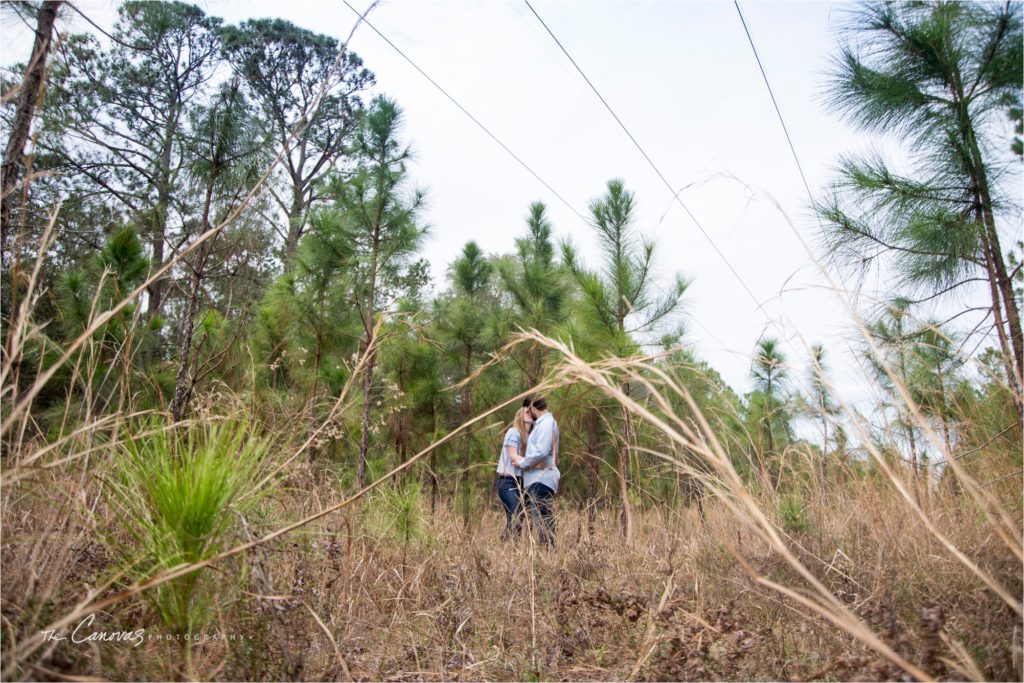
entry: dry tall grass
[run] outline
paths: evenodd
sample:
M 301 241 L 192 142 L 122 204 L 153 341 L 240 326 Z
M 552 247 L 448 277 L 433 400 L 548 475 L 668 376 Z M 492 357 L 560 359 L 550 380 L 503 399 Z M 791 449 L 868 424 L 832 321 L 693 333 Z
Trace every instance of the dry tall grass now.
M 798 449 L 787 453 L 780 485 L 741 479 L 705 422 L 678 419 L 666 397 L 689 395 L 647 360 L 584 363 L 565 346 L 532 334 L 521 337 L 553 346 L 563 357 L 547 386 L 584 381 L 601 389 L 660 431 L 666 441 L 699 456 L 702 468 L 666 453 L 654 453 L 703 483 L 711 495 L 702 520 L 694 509 L 645 510 L 632 543 L 623 543 L 614 512 L 601 510 L 592 524 L 587 513 L 563 501 L 558 512 L 559 544 L 550 552 L 525 539 L 510 545 L 499 541 L 500 514 L 488 490 L 478 494 L 479 520 L 467 528 L 447 504 L 431 515 L 422 497 L 410 494 L 399 522 L 389 506 L 389 490 L 400 499 L 426 449 L 356 496 L 341 496 L 331 467 L 307 453 L 309 440 L 289 427 L 277 432 L 275 484 L 257 519 L 241 519 L 234 532 L 234 547 L 210 561 L 176 568 L 134 585 L 127 585 L 101 539 L 120 533 L 120 511 L 104 490 L 118 431 L 100 420 L 55 448 L 39 438 L 5 461 L 2 497 L 4 678 L 91 676 L 112 679 L 624 679 L 1020 679 L 1020 604 L 1012 597 L 1021 593 L 1019 478 L 1009 476 L 982 488 L 963 475 L 975 496 L 880 461 L 868 477 L 862 467 L 831 467 L 825 477 Z M 187 664 L 139 593 L 201 568 L 220 593 L 216 618 L 193 648 Z M 42 630 L 68 633 L 89 614 L 97 615 L 81 632 L 148 630 L 137 649 L 126 643 L 73 643 L 45 640 Z M 618 387 L 627 375 L 648 389 L 643 403 L 623 394 Z
M 47 643 L 15 664 L 10 658 L 20 643 L 60 615 L 76 610 L 85 595 L 107 596 L 110 559 L 97 533 L 115 531 L 119 522 L 97 476 L 80 489 L 77 471 L 46 470 L 4 489 L 3 605 L 6 678 L 86 676 L 122 681 L 193 677 L 219 680 L 356 679 L 493 680 L 898 679 L 908 675 L 893 659 L 911 664 L 925 678 L 1020 680 L 1020 622 L 1015 612 L 944 548 L 927 526 L 906 513 L 905 501 L 883 478 L 853 479 L 822 488 L 817 482 L 796 493 L 797 507 L 780 506 L 770 494 L 754 497 L 794 557 L 857 620 L 892 651 L 886 657 L 801 603 L 816 597 L 796 598 L 806 581 L 781 550 L 754 531 L 723 501 L 708 503 L 703 521 L 694 509 L 646 511 L 639 516 L 634 543 L 624 547 L 614 510 L 601 511 L 591 526 L 587 514 L 562 503 L 558 511 L 559 547 L 547 552 L 526 539 L 506 545 L 499 540 L 501 513 L 482 491 L 480 520 L 466 529 L 451 505 L 432 516 L 421 498 L 412 521 L 418 531 L 405 543 L 390 530 L 380 494 L 222 562 L 204 576 L 223 591 L 217 617 L 206 630 L 229 639 L 196 641 L 191 672 L 183 671 L 177 642 L 155 638 L 163 632 L 145 603 L 133 597 L 107 607 L 81 632 L 147 629 L 148 638 L 136 649 L 128 643 Z M 939 530 L 993 577 L 1020 593 L 1020 564 L 958 494 L 921 487 L 921 504 Z M 339 495 L 330 472 L 307 459 L 294 461 L 261 517 L 238 526 L 241 543 L 326 508 Z M 788 597 L 772 584 L 795 591 Z

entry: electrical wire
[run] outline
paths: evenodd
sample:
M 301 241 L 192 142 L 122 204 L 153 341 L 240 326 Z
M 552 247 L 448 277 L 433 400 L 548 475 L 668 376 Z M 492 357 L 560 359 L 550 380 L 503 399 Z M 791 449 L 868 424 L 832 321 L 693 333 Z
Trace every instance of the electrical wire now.
M 734 4 L 763 79 L 771 99 L 774 108 L 782 128 L 812 209 L 814 209 L 821 234 L 824 236 L 827 248 L 828 260 L 831 266 L 835 266 L 835 254 L 817 209 L 818 205 L 814 197 L 788 128 L 766 73 L 765 69 L 738 1 L 734 0 Z
M 764 310 L 762 305 L 739 273 L 696 217 L 683 201 L 672 185 L 622 121 L 586 74 L 528 0 L 523 1 L 579 73 L 654 171 L 678 203 L 753 301 L 757 309 Z
M 695 216 L 682 200 L 664 175 L 568 52 L 528 1 L 527 6 L 597 96 L 671 193 L 674 201 L 680 205 L 707 240 L 746 292 L 754 302 L 757 309 L 765 312 L 762 304 Z M 584 221 L 589 220 L 576 209 L 570 203 L 505 144 L 412 59 L 385 35 L 370 21 L 364 19 L 365 24 L 482 130 L 557 198 Z M 700 322 L 694 320 L 701 329 L 719 343 L 722 349 L 732 353 L 742 353 L 730 348 Z M 358 10 L 353 7 L 348 0 L 343 0 L 348 8 L 358 14 Z
M 779 121 L 781 125 L 793 158 L 805 189 L 812 206 L 817 206 L 814 198 L 787 126 L 784 119 L 760 57 L 754 43 L 748 26 L 739 4 L 738 0 L 734 0 L 734 4 L 763 79 L 766 86 Z
M 586 216 L 579 211 L 493 133 L 438 83 L 375 26 L 368 20 L 364 19 L 365 23 L 400 56 L 407 62 L 471 120 L 496 143 L 567 207 L 583 220 L 587 220 Z M 355 13 L 360 14 L 347 0 L 343 0 L 345 5 Z

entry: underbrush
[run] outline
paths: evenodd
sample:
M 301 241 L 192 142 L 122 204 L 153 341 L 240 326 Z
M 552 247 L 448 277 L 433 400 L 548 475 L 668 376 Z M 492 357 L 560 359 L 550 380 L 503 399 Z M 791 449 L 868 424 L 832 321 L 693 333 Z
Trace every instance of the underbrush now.
M 130 642 L 71 642 L 76 622 L 62 629 L 69 639 L 48 641 L 8 672 L 6 678 L 92 676 L 110 679 L 311 680 L 494 680 L 901 679 L 907 674 L 801 602 L 801 577 L 772 545 L 719 501 L 707 500 L 702 508 L 651 509 L 637 514 L 635 538 L 625 543 L 615 509 L 599 509 L 593 518 L 567 500 L 558 501 L 558 547 L 546 551 L 526 538 L 502 544 L 503 515 L 494 500 L 478 506 L 467 522 L 451 499 L 441 498 L 432 514 L 415 472 L 408 472 L 349 506 L 192 574 L 203 588 L 208 619 L 190 626 L 190 665 L 183 661 L 179 629 L 166 626 L 156 601 L 135 595 L 99 611 L 78 633 L 146 630 L 138 646 Z M 891 649 L 933 678 L 1021 680 L 1021 619 L 907 510 L 905 500 L 882 478 L 862 478 L 762 494 L 758 500 L 798 560 Z M 116 575 L 120 563 L 100 533 L 130 522 L 106 480 L 120 462 L 110 454 L 87 471 L 78 466 L 42 471 L 3 488 L 3 637 L 8 667 L 11 645 L 24 641 L 88 596 L 103 598 L 128 588 L 132 577 Z M 244 543 L 315 513 L 344 498 L 330 466 L 306 456 L 288 463 L 275 490 L 260 498 L 244 517 L 228 511 L 218 522 L 219 548 Z M 1021 564 L 962 494 L 919 480 L 913 493 L 940 533 L 1013 594 L 1022 593 Z M 284 463 L 287 453 L 270 452 L 270 465 Z M 1008 510 L 1020 524 L 1020 508 Z M 787 596 L 770 582 L 794 591 Z

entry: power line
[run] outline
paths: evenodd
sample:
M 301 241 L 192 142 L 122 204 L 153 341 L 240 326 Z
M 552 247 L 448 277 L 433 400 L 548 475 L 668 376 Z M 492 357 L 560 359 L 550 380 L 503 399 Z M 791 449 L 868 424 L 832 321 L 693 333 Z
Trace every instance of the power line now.
M 557 37 L 540 16 L 528 0 L 524 0 L 526 5 L 576 69 L 615 120 L 671 193 L 676 201 L 686 213 L 747 293 L 754 302 L 757 308 L 763 310 L 763 306 L 731 263 L 699 221 L 682 200 L 661 171 L 584 72 Z
M 676 192 L 661 172 L 582 70 L 530 4 L 526 2 L 527 6 L 602 102 L 672 194 L 674 200 L 682 207 L 753 301 L 758 309 L 763 310 L 763 306 L 724 254 Z M 458 108 L 471 120 L 557 198 L 579 217 L 586 221 L 587 217 L 582 214 L 472 114 L 438 83 L 375 26 L 369 20 L 364 18 L 366 25 Z M 728 346 L 696 320 L 695 322 L 726 350 L 732 352 Z M 357 10 L 347 0 L 343 0 L 348 8 L 358 14 Z
M 737 0 L 733 0 L 737 11 L 761 74 L 771 99 L 774 108 L 784 133 L 793 158 L 795 162 L 800 176 L 812 206 L 816 205 L 814 198 L 790 134 L 771 86 L 741 9 Z
M 825 229 L 818 211 L 818 205 L 814 197 L 785 121 L 765 71 L 764 67 L 741 9 L 737 0 L 733 1 L 763 79 L 782 128 L 812 209 L 814 210 L 820 231 L 825 240 L 829 264 L 834 266 L 835 256 L 829 236 Z
M 632 142 L 671 193 L 675 201 L 679 204 L 728 268 L 755 304 L 757 310 L 767 313 L 750 288 L 696 217 L 679 196 L 681 191 L 676 191 L 660 170 L 584 72 L 575 60 L 528 0 L 523 0 L 539 22 L 561 50 Z M 780 323 L 768 314 L 767 319 L 782 335 L 783 341 L 796 351 L 794 346 Z M 729 348 L 719 340 L 718 341 L 725 349 Z M 710 334 L 710 330 L 701 325 L 704 330 Z
M 579 217 L 585 221 L 588 219 L 581 213 L 525 162 L 439 84 L 368 20 L 364 18 L 364 22 L 368 26 L 398 54 L 415 69 L 460 110 L 525 169 L 549 191 Z M 345 5 L 356 14 L 360 14 L 347 0 L 343 0 Z

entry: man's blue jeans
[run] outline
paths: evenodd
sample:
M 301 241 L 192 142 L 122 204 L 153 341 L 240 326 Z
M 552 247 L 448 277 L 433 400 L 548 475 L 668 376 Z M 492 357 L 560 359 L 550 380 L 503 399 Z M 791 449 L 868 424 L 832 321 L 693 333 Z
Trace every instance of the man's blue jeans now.
M 532 523 L 537 532 L 539 541 L 542 545 L 553 546 L 555 539 L 555 522 L 553 512 L 554 491 L 546 485 L 539 483 L 533 483 L 527 490 L 527 502 Z
M 522 482 L 521 478 L 499 476 L 496 481 L 496 491 L 506 513 L 506 526 L 502 534 L 502 539 L 507 540 L 513 537 L 518 537 L 521 532 L 524 513 Z

